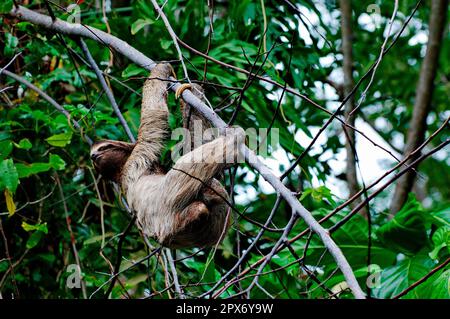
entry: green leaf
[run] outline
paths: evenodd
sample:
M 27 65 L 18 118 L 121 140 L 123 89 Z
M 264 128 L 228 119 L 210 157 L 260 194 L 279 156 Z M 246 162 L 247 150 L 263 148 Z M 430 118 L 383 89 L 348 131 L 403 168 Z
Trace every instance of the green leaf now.
M 47 223 L 41 223 L 33 225 L 29 224 L 25 222 L 22 222 L 22 225 L 21 225 L 24 230 L 28 232 L 33 231 L 40 231 L 46 234 L 48 233 Z
M 320 202 L 327 200 L 332 204 L 335 205 L 335 203 L 331 190 L 324 186 L 320 186 L 316 188 L 308 188 L 304 190 L 300 198 L 300 201 L 304 200 L 309 194 L 315 201 Z
M 24 139 L 23 139 L 17 144 L 13 144 L 18 148 L 27 150 L 33 147 L 32 146 L 32 145 L 30 141 L 26 138 Z
M 51 253 L 40 253 L 42 254 L 38 254 L 37 257 L 41 258 L 43 260 L 48 263 L 53 263 L 56 259 L 55 255 Z
M 390 249 L 407 254 L 412 254 L 420 250 L 428 242 L 426 226 L 426 217 L 420 204 L 415 198 L 413 194 L 410 194 L 407 202 L 401 210 L 396 214 L 394 218 L 379 228 L 376 233 L 381 242 Z
M 6 33 L 6 42 L 4 48 L 4 54 L 7 56 L 11 56 L 13 55 L 18 44 L 18 38 L 9 33 Z
M 438 229 L 435 232 L 432 237 L 432 240 L 434 244 L 434 248 L 429 254 L 429 256 L 433 259 L 438 259 L 438 255 L 441 250 L 445 247 L 449 248 L 447 250 L 449 254 L 450 252 L 450 227 L 444 226 L 443 226 Z
M 12 10 L 13 6 L 13 0 L 2 0 L 0 3 L 0 13 L 8 13 Z
M 64 147 L 71 142 L 71 140 L 73 133 L 70 131 L 66 133 L 57 134 L 50 137 L 45 140 L 50 144 L 50 145 L 58 147 Z
M 103 239 L 103 235 L 97 235 L 99 236 L 94 236 L 84 241 L 83 244 L 85 246 L 90 245 L 92 244 L 101 242 Z M 113 236 L 116 234 L 112 232 L 106 232 L 104 238 L 108 238 Z
M 56 170 L 61 170 L 65 168 L 65 161 L 59 156 L 55 154 L 50 154 L 49 159 L 49 163 L 52 168 Z
M 448 207 L 446 208 L 436 212 L 432 212 L 430 215 L 433 221 L 439 225 L 444 225 L 448 227 L 450 227 L 450 207 Z
M 415 289 L 418 289 L 417 293 L 419 298 L 428 299 L 450 299 L 450 269 L 448 269 L 441 273 L 442 274 L 437 273 L 428 279 L 426 283 Z
M 134 35 L 140 30 L 146 26 L 154 23 L 154 20 L 147 18 L 145 19 L 139 19 L 134 22 L 131 27 L 131 34 Z
M 19 183 L 19 178 L 17 170 L 12 160 L 13 159 L 5 159 L 7 160 L 3 160 L 0 164 L 0 190 L 7 189 L 13 194 L 16 190 Z
M 390 298 L 398 294 L 407 288 L 412 284 L 424 276 L 428 274 L 431 269 L 436 265 L 423 251 L 416 256 L 402 260 L 395 266 L 384 268 L 381 274 L 380 283 L 380 287 L 373 290 L 374 296 L 378 298 Z M 403 298 L 409 298 L 413 297 L 413 294 L 409 293 Z
M 215 271 L 216 273 L 216 268 L 214 258 L 214 250 L 211 250 L 206 263 L 205 264 L 205 268 L 203 272 L 203 277 L 206 282 L 213 282 L 216 280 Z
M 48 163 L 37 163 L 27 164 L 17 163 L 16 166 L 19 178 L 24 178 L 36 174 L 50 170 L 50 169 L 61 170 L 65 168 L 65 162 L 59 156 L 54 154 L 50 154 Z
M 31 234 L 31 235 L 28 239 L 26 244 L 26 248 L 30 249 L 36 246 L 42 238 L 44 233 L 40 231 L 36 231 Z
M 0 261 L 0 273 L 4 273 L 10 266 L 8 261 L 9 260 L 5 258 Z
M 19 177 L 19 178 L 23 178 L 28 177 L 35 174 L 48 171 L 51 167 L 48 163 L 37 163 L 27 164 L 17 163 L 16 166 Z
M 7 158 L 5 157 L 8 157 L 12 150 L 13 146 L 13 145 L 12 141 L 8 140 L 4 141 L 1 141 L 0 144 L 0 160 L 3 160 Z
M 173 42 L 174 41 L 167 40 L 163 40 L 162 39 L 161 44 L 162 49 L 166 51 L 167 50 L 170 48 Z
M 142 75 L 146 75 L 147 73 L 148 72 L 141 67 L 139 67 L 133 64 L 130 64 L 122 73 L 122 77 L 127 78 L 134 76 Z

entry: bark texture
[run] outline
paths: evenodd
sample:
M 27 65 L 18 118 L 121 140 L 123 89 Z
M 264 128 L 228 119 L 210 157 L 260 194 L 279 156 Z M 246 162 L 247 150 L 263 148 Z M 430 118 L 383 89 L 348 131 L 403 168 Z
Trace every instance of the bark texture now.
M 341 30 L 342 42 L 343 64 L 344 83 L 343 84 L 344 97 L 350 93 L 354 86 L 353 71 L 353 52 L 352 45 L 353 41 L 352 18 L 352 11 L 351 0 L 340 0 L 341 16 Z M 355 132 L 343 126 L 346 138 L 345 148 L 347 156 L 346 169 L 345 174 L 349 192 L 349 198 L 356 194 L 359 190 L 356 167 L 355 140 Z M 354 127 L 355 121 L 355 116 L 350 114 L 355 106 L 353 95 L 347 102 L 344 109 L 344 115 L 348 124 Z M 359 203 L 355 201 L 352 205 L 352 209 Z
M 424 140 L 427 127 L 426 120 L 430 110 L 430 106 L 439 59 L 443 35 L 445 30 L 448 7 L 448 0 L 433 0 L 431 3 L 431 10 L 429 24 L 429 36 L 426 53 L 422 64 L 417 86 L 412 118 L 410 122 L 404 152 L 404 156 L 406 156 L 416 149 Z M 391 204 L 390 211 L 391 216 L 395 215 L 402 207 L 406 201 L 409 193 L 412 189 L 416 178 L 416 174 L 413 170 L 409 170 L 397 183 Z M 421 154 L 418 154 L 410 159 L 408 163 L 413 161 Z

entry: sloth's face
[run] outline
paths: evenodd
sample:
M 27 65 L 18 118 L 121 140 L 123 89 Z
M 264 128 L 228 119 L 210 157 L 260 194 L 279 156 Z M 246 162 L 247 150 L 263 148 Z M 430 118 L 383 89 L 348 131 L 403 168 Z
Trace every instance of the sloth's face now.
M 104 140 L 95 143 L 91 148 L 90 156 L 96 171 L 106 179 L 119 183 L 120 181 L 120 176 L 123 166 L 130 155 L 134 147 L 134 144 L 117 141 Z

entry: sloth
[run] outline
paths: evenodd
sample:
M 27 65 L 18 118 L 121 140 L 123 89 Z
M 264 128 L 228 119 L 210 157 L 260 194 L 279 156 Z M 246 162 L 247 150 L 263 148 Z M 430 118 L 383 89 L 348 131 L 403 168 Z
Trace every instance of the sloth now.
M 137 215 L 138 224 L 145 236 L 152 237 L 165 247 L 174 248 L 207 247 L 221 242 L 230 224 L 228 209 L 228 194 L 220 182 L 215 178 L 225 168 L 237 162 L 239 155 L 240 144 L 244 143 L 245 134 L 241 128 L 227 130 L 227 134 L 202 145 L 179 158 L 169 171 L 165 172 L 159 161 L 160 156 L 168 130 L 168 117 L 169 113 L 167 105 L 168 77 L 174 72 L 170 64 L 158 64 L 151 72 L 150 76 L 144 83 L 142 100 L 141 119 L 136 144 L 119 141 L 105 140 L 97 142 L 91 147 L 91 158 L 96 171 L 106 179 L 115 182 L 120 185 L 130 207 Z M 200 119 L 208 128 L 206 120 L 186 103 L 181 103 L 184 126 L 192 128 L 193 121 Z M 194 95 L 200 98 L 204 96 L 200 85 L 181 85 L 175 94 L 179 97 L 184 89 L 191 89 Z

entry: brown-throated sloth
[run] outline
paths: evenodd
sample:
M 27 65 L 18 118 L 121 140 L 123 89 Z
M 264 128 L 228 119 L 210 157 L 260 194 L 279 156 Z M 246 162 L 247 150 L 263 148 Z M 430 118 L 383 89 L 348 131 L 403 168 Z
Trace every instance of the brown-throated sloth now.
M 240 144 L 244 142 L 244 133 L 242 129 L 236 129 L 205 144 L 182 156 L 166 174 L 159 163 L 159 158 L 168 129 L 167 87 L 169 82 L 165 80 L 174 72 L 170 64 L 158 64 L 152 71 L 143 88 L 141 120 L 136 144 L 108 140 L 96 142 L 91 149 L 91 158 L 97 171 L 105 178 L 120 184 L 130 207 L 136 212 L 138 222 L 145 235 L 154 238 L 163 245 L 172 248 L 200 247 L 211 246 L 222 240 L 229 226 L 229 218 L 227 214 L 227 206 L 228 195 L 223 186 L 214 177 L 230 163 L 235 163 L 238 157 Z M 202 116 L 186 104 L 182 104 L 185 126 L 200 118 L 205 125 L 206 123 Z M 199 86 L 192 92 L 200 98 L 201 94 Z

